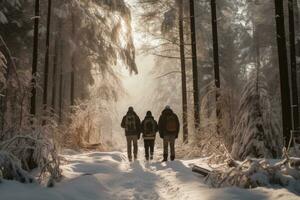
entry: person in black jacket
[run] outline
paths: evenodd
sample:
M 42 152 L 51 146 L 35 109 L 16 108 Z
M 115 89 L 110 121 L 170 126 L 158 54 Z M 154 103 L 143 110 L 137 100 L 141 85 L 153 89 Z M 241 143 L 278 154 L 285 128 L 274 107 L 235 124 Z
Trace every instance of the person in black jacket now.
M 132 161 L 132 142 L 133 144 L 134 157 L 135 161 L 137 159 L 138 147 L 138 142 L 136 142 L 140 139 L 141 127 L 141 123 L 140 119 L 133 109 L 133 107 L 129 107 L 127 114 L 123 117 L 121 124 L 121 127 L 125 129 L 125 134 L 127 141 L 127 149 L 128 157 L 129 161 Z
M 180 128 L 180 125 L 178 117 L 172 110 L 169 106 L 166 106 L 164 110 L 162 112 L 161 116 L 160 116 L 158 125 L 160 137 L 163 139 L 163 162 L 168 160 L 168 147 L 170 144 L 170 154 L 171 152 L 170 159 L 173 161 L 175 158 L 175 141 L 178 137 L 179 132 Z
M 153 116 L 152 115 L 151 111 L 147 111 L 145 118 L 142 122 L 141 127 L 141 128 L 143 135 L 145 151 L 145 156 L 146 160 L 149 160 L 149 150 L 150 152 L 150 160 L 153 160 L 154 150 L 156 134 L 158 130 L 158 125 Z

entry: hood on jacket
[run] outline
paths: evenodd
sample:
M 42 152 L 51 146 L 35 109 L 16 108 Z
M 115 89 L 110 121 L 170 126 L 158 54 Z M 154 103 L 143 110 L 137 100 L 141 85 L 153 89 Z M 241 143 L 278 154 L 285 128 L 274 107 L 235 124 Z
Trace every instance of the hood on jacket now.
M 152 116 L 152 115 L 151 111 L 147 111 L 146 116 L 150 116 L 148 117 Z
M 136 115 L 135 111 L 131 110 L 128 110 L 126 115 L 131 114 L 132 114 Z
M 154 119 L 154 117 L 152 115 L 151 111 L 148 111 L 145 117 L 145 119 L 151 118 Z
M 166 115 L 171 114 L 173 113 L 172 109 L 168 108 L 166 108 L 162 111 L 162 115 Z

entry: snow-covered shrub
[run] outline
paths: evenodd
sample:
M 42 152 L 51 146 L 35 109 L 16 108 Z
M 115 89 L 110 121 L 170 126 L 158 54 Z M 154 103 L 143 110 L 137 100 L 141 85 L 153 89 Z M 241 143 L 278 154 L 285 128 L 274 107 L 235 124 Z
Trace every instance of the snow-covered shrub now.
M 234 140 L 232 151 L 232 156 L 236 159 L 244 160 L 249 156 L 259 158 L 275 158 L 280 156 L 281 152 L 283 139 L 280 133 L 280 125 L 279 121 L 274 114 L 267 88 L 264 76 L 253 72 L 250 79 L 243 90 L 239 108 L 236 118 L 235 126 L 232 133 Z
M 242 162 L 236 161 L 229 159 L 228 165 L 216 168 L 207 176 L 206 180 L 214 187 L 222 187 L 235 186 L 245 188 L 265 187 L 269 187 L 272 185 L 279 185 L 284 187 L 288 187 L 296 192 L 300 192 L 300 158 L 290 157 L 285 153 L 285 158 L 281 160 L 254 159 L 249 158 Z
M 202 132 L 206 132 L 207 129 L 211 129 L 211 132 L 214 133 L 215 137 L 222 139 L 225 146 L 230 150 L 232 143 L 231 131 L 233 127 L 234 115 L 233 113 L 234 111 L 233 105 L 236 100 L 233 96 L 232 91 L 229 89 L 223 88 L 217 89 L 214 84 L 214 81 L 205 87 L 203 90 L 207 91 L 203 97 L 201 103 L 201 107 L 200 109 L 201 113 L 200 136 Z M 216 102 L 216 97 L 218 94 L 218 102 Z M 217 109 L 219 113 L 217 117 Z M 206 123 L 205 121 L 209 122 L 211 123 Z
M 58 181 L 61 177 L 60 162 L 56 147 L 53 140 L 51 138 L 54 136 L 50 135 L 53 130 L 51 126 L 37 126 L 26 129 L 18 130 L 9 129 L 4 133 L 5 137 L 1 138 L 0 149 L 0 169 L 3 179 L 11 179 L 23 182 L 32 182 L 32 178 L 28 178 L 28 172 L 34 168 L 37 168 L 39 172 L 37 179 L 40 183 L 47 181 L 50 186 L 53 185 L 53 181 Z
M 23 183 L 28 183 L 33 182 L 33 178 L 28 174 L 28 172 L 22 169 L 20 160 L 18 159 L 13 155 L 12 154 L 5 151 L 0 150 L 0 182 L 1 184 L 1 179 L 15 180 L 19 181 Z
M 105 106 L 110 106 L 108 105 L 104 106 L 105 101 L 101 100 L 99 98 L 95 98 L 91 97 L 91 99 L 87 101 L 82 102 L 78 102 L 76 106 L 73 107 L 73 111 L 70 117 L 70 123 L 66 129 L 62 134 L 62 137 L 60 138 L 61 142 L 65 147 L 73 149 L 86 148 L 93 146 L 98 149 L 102 151 L 105 147 L 101 137 L 102 128 L 106 117 L 104 113 L 106 113 L 108 108 Z
M 69 126 L 63 136 L 64 144 L 67 148 L 82 148 L 88 144 L 90 139 L 89 139 L 92 134 L 95 133 L 96 128 L 95 125 L 95 120 L 98 120 L 95 116 L 95 111 L 92 106 L 87 103 L 82 103 L 73 107 L 73 112 L 71 116 L 70 115 L 71 122 Z
M 295 134 L 294 132 L 291 136 L 289 146 L 289 153 L 292 157 L 293 156 L 299 157 L 300 155 L 300 137 L 297 132 Z
M 193 157 L 197 156 L 210 157 L 212 162 L 223 162 L 228 156 L 231 144 L 232 146 L 232 141 L 230 133 L 232 116 L 230 107 L 231 109 L 230 101 L 231 103 L 230 91 L 223 89 L 223 88 L 218 90 L 214 87 L 212 83 L 207 86 L 206 93 L 203 97 L 201 103 L 201 119 L 200 128 L 191 141 L 187 146 L 183 148 L 185 157 Z M 216 112 L 216 95 L 217 91 L 219 95 L 218 101 L 219 115 L 219 119 L 217 119 Z

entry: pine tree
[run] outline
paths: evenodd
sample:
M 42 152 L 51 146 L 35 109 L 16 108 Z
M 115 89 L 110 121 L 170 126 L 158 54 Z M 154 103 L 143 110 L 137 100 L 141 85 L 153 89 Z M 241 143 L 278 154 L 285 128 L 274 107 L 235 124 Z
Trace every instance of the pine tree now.
M 46 46 L 45 57 L 44 74 L 44 79 L 43 96 L 43 108 L 45 112 L 47 108 L 48 92 L 48 86 L 49 68 L 49 60 L 50 42 L 50 38 L 51 26 L 50 28 L 51 23 L 52 7 L 52 0 L 48 0 L 48 5 L 47 18 L 47 22 L 46 39 Z M 45 122 L 43 119 L 43 123 L 45 124 Z
M 282 137 L 280 133 L 280 126 L 278 121 L 274 115 L 274 111 L 272 109 L 270 98 L 264 76 L 256 69 L 252 74 L 242 93 L 242 97 L 236 118 L 236 122 L 232 134 L 234 141 L 232 149 L 232 154 L 235 159 L 244 160 L 248 156 L 258 158 L 275 158 L 280 156 L 282 144 Z
M 183 0 L 179 0 L 178 2 L 178 6 L 179 26 L 180 49 L 181 67 L 182 90 L 182 106 L 183 114 L 182 112 L 183 126 L 183 142 L 186 143 L 188 142 L 188 129 L 187 104 L 187 92 L 186 73 L 185 53 L 185 45 L 184 34 L 183 15 Z
M 285 140 L 285 146 L 287 146 L 289 142 L 290 138 L 290 133 L 292 126 L 291 113 L 290 94 L 290 90 L 288 72 L 288 62 L 287 53 L 286 40 L 285 31 L 284 14 L 283 1 L 281 0 L 275 0 L 275 9 L 276 25 L 277 35 L 278 55 L 279 61 L 280 81 L 281 95 L 282 113 L 283 133 Z
M 295 29 L 294 10 L 294 2 L 293 0 L 289 0 L 289 6 L 288 4 L 289 10 L 289 27 L 290 57 L 291 76 L 292 102 L 292 106 L 293 126 L 293 130 L 299 130 L 299 114 L 298 95 L 297 76 L 297 67 L 296 52 Z
M 74 86 L 75 82 L 75 51 L 77 50 L 72 50 L 74 51 L 71 56 L 71 71 L 70 94 L 70 105 L 73 106 L 74 106 L 75 100 L 75 84 Z M 73 13 L 71 15 L 71 23 L 72 28 L 71 32 L 72 36 L 71 36 L 74 43 L 75 41 L 76 34 L 75 29 L 75 17 Z M 71 109 L 72 111 L 72 108 Z
M 190 0 L 190 20 L 191 40 L 192 53 L 193 77 L 193 86 L 194 106 L 194 122 L 196 131 L 199 127 L 200 123 L 200 110 L 199 91 L 199 87 L 198 74 L 197 55 L 197 45 L 196 36 L 195 19 L 195 15 L 194 0 Z
M 31 88 L 32 86 L 31 93 L 31 97 L 30 114 L 33 116 L 35 116 L 36 112 L 36 82 L 37 84 L 36 77 L 37 73 L 38 57 L 38 51 L 39 33 L 39 17 L 40 19 L 39 12 L 39 0 L 35 0 L 35 8 L 34 27 L 34 31 L 33 50 L 32 71 L 32 75 Z
M 217 14 L 216 11 L 216 0 L 211 0 L 211 10 L 212 26 L 213 44 L 213 52 L 214 66 L 215 82 L 215 86 L 217 90 L 216 93 L 216 114 L 218 122 L 217 123 L 217 133 L 219 133 L 219 129 L 220 123 L 219 125 L 220 117 L 220 109 L 218 103 L 219 98 L 220 80 L 219 60 L 219 54 L 218 35 Z
M 57 81 L 58 59 L 59 43 L 59 39 L 57 34 L 56 33 L 55 40 L 54 48 L 53 65 L 52 83 L 52 87 L 51 104 L 52 112 L 55 113 L 56 105 Z

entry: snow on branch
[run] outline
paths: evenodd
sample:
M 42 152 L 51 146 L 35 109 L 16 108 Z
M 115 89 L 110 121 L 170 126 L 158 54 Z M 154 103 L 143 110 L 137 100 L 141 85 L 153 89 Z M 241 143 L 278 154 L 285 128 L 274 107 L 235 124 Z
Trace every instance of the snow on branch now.
M 48 129 L 44 127 L 35 127 L 35 129 L 25 130 L 19 131 L 13 130 L 7 131 L 4 135 L 8 136 L 0 144 L 0 179 L 4 179 L 20 181 L 20 182 L 25 183 L 37 182 L 42 183 L 46 182 L 48 186 L 53 186 L 54 182 L 60 180 L 61 176 L 60 163 L 56 148 L 51 139 L 49 139 L 49 135 L 47 132 Z M 39 176 L 36 178 L 30 176 L 28 172 L 36 167 L 39 172 Z
M 237 113 L 235 127 L 233 128 L 232 135 L 234 139 L 232 150 L 232 154 L 234 158 L 244 160 L 248 156 L 266 158 L 278 158 L 280 155 L 280 149 L 282 149 L 282 136 L 280 132 L 279 120 L 277 119 L 271 104 L 271 98 L 268 93 L 266 81 L 265 77 L 260 73 L 254 72 L 243 90 L 239 108 Z
M 226 166 L 222 165 L 222 167 L 217 167 L 213 169 L 206 178 L 206 181 L 214 187 L 222 187 L 235 186 L 245 188 L 265 187 L 269 187 L 273 185 L 279 185 L 283 187 L 287 187 L 292 190 L 296 192 L 300 192 L 300 158 L 290 157 L 284 149 L 284 158 L 276 160 L 248 158 L 242 162 L 236 161 L 229 159 Z
M 29 173 L 22 169 L 20 160 L 10 153 L 0 150 L 0 182 L 1 184 L 1 179 L 15 180 L 24 183 L 30 183 L 34 181 L 34 180 L 29 174 Z

